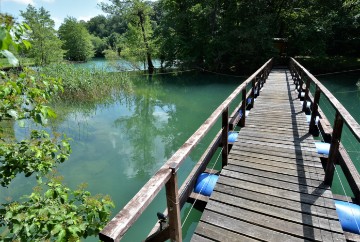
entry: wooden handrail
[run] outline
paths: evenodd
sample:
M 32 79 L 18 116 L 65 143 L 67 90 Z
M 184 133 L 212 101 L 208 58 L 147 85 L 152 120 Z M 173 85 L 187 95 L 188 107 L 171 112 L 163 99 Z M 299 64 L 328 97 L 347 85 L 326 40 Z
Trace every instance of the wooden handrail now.
M 190 153 L 210 130 L 219 118 L 221 116 L 223 117 L 223 125 L 227 126 L 222 128 L 228 129 L 228 121 L 224 122 L 225 116 L 228 120 L 228 115 L 223 113 L 228 113 L 229 106 L 239 94 L 245 90 L 246 95 L 246 86 L 259 75 L 266 71 L 265 76 L 267 76 L 273 60 L 272 58 L 248 78 L 239 86 L 229 96 L 210 116 L 200 127 L 172 156 L 156 173 L 140 190 L 115 217 L 111 220 L 99 234 L 99 238 L 104 241 L 118 241 L 124 236 L 126 232 L 140 216 L 164 186 L 166 185 L 169 190 L 168 194 L 177 194 L 177 191 L 171 190 L 169 189 L 177 189 L 176 173 L 183 161 L 187 158 Z M 171 221 L 169 221 L 169 224 L 176 224 L 172 226 L 178 226 L 179 216 Z M 169 228 L 173 238 L 176 238 L 178 231 L 173 232 L 175 228 Z M 226 135 L 226 142 L 222 142 L 227 144 L 227 132 L 223 132 L 222 136 Z M 223 152 L 223 158 L 227 158 L 227 152 Z M 241 115 L 245 118 L 245 112 Z M 179 203 L 177 203 L 177 210 L 179 207 Z M 175 199 L 170 198 L 172 202 Z M 221 140 L 225 140 L 223 136 Z M 227 162 L 223 160 L 223 164 Z
M 294 59 L 290 57 L 290 69 L 295 82 L 296 82 L 296 86 L 300 83 L 300 90 L 305 75 L 307 79 L 303 107 L 305 108 L 309 99 L 312 104 L 312 110 L 309 128 L 309 132 L 314 134 L 316 132 L 315 123 L 316 116 L 320 114 L 321 118 L 317 124 L 321 133 L 326 131 L 327 135 L 322 134 L 325 142 L 331 142 L 330 150 L 326 165 L 324 180 L 325 184 L 331 185 L 333 180 L 333 176 L 335 169 L 335 165 L 339 164 L 344 172 L 351 189 L 355 196 L 355 200 L 360 204 L 360 181 L 359 174 L 354 165 L 350 157 L 347 153 L 340 141 L 342 131 L 343 123 L 347 124 L 349 129 L 358 142 L 360 141 L 360 126 L 351 115 L 344 107 L 331 93 L 325 86 L 321 83 L 307 70 Z M 329 101 L 335 110 L 336 114 L 334 118 L 334 128 L 332 129 L 327 119 L 319 107 L 318 107 L 321 93 L 322 93 Z M 312 96 L 309 92 L 310 85 L 310 81 L 315 84 L 315 96 L 312 101 Z
M 360 126 L 352 116 L 345 108 L 333 95 L 325 86 L 306 69 L 299 63 L 293 58 L 290 58 L 293 63 L 300 68 L 301 72 L 301 73 L 305 73 L 307 77 L 311 79 L 311 81 L 317 85 L 321 91 L 326 97 L 330 102 L 337 112 L 339 113 L 343 120 L 348 126 L 350 130 L 354 135 L 356 139 L 360 142 Z

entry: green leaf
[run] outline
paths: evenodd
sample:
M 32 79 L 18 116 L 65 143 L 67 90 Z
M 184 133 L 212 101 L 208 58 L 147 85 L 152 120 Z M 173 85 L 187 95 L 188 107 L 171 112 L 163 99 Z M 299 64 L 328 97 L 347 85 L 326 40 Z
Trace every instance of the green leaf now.
M 8 60 L 9 63 L 14 66 L 18 66 L 19 62 L 18 60 L 10 51 L 6 50 L 1 50 L 0 53 L 5 56 Z
M 48 198 L 53 198 L 54 194 L 54 190 L 53 189 L 49 189 L 46 193 L 45 191 L 45 197 Z
M 17 119 L 18 117 L 18 115 L 17 111 L 16 111 L 12 109 L 11 109 L 7 111 L 7 114 L 11 116 L 12 118 Z
M 22 225 L 18 224 L 13 224 L 12 233 L 16 234 L 22 229 Z
M 31 47 L 31 43 L 30 42 L 26 40 L 22 40 L 22 42 L 25 46 L 26 49 L 30 49 Z
M 59 232 L 63 230 L 63 226 L 60 224 L 56 224 L 52 230 L 51 231 L 51 235 L 55 235 L 59 233 Z
M 57 240 L 55 241 L 63 242 L 61 241 L 66 241 L 66 230 L 62 229 L 61 231 L 60 229 L 59 235 L 58 233 Z

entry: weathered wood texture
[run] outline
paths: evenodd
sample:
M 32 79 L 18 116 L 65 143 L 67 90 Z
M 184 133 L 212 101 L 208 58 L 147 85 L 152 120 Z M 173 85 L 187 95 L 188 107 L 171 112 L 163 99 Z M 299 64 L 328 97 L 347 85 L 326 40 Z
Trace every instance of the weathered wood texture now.
M 308 133 L 309 127 L 289 71 L 285 69 L 278 69 L 271 72 L 268 79 L 255 103 L 255 107 L 247 118 L 246 126 L 240 129 L 238 140 L 234 144 L 229 154 L 228 165 L 223 168 L 214 191 L 209 200 L 193 237 L 192 241 L 319 241 L 345 241 L 345 237 L 339 222 L 335 208 L 331 191 L 328 186 L 323 183 L 324 171 L 316 151 L 313 137 Z

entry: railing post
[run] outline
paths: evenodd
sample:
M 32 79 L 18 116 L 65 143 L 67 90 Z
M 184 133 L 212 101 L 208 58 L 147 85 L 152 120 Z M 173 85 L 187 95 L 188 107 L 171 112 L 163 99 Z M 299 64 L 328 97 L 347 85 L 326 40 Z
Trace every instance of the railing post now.
M 251 97 L 250 107 L 252 108 L 254 107 L 255 91 L 255 83 L 257 78 L 255 75 L 255 77 L 252 81 Z
M 309 94 L 310 82 L 310 78 L 307 78 L 306 82 L 305 86 L 306 84 L 305 91 L 305 95 L 304 97 L 302 110 L 305 111 L 307 106 L 307 100 L 309 100 Z
M 177 175 L 176 166 L 175 164 L 171 164 L 169 168 L 172 170 L 172 174 L 169 180 L 165 185 L 166 189 L 166 195 L 168 212 L 169 226 L 170 240 L 174 242 L 181 242 L 182 240 L 181 220 L 180 213 L 180 207 L 178 191 L 178 186 Z
M 222 167 L 226 166 L 228 163 L 228 141 L 229 123 L 229 107 L 226 107 L 223 112 L 222 115 L 222 148 L 223 146 L 222 153 Z
M 256 87 L 257 93 L 255 95 L 257 98 L 260 94 L 260 89 L 262 88 L 263 80 L 264 80 L 263 77 L 264 77 L 263 74 L 259 76 L 261 77 L 259 78 L 256 86 L 258 87 Z
M 333 130 L 330 148 L 328 159 L 326 166 L 324 182 L 327 185 L 331 186 L 332 184 L 336 161 L 337 157 L 339 153 L 339 145 L 340 143 L 343 124 L 343 120 L 341 116 L 338 111 L 336 113 Z
M 301 97 L 301 93 L 303 89 L 303 72 L 300 73 L 299 84 L 298 90 L 299 94 L 299 97 Z
M 245 125 L 246 108 L 246 85 L 242 90 L 242 102 L 241 109 L 240 109 L 242 114 L 241 118 L 239 124 L 240 122 L 240 127 L 244 127 Z
M 320 89 L 317 84 L 316 87 L 316 89 L 314 99 L 311 116 L 309 127 L 309 133 L 313 134 L 314 136 L 316 129 L 316 117 L 318 114 L 318 107 L 321 93 Z

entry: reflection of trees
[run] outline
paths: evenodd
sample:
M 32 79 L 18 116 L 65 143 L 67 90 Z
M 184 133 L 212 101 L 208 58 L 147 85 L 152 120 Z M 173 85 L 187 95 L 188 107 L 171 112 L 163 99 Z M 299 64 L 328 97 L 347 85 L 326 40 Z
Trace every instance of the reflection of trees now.
M 72 116 L 77 120 L 79 125 L 86 125 L 86 120 L 90 119 L 96 115 L 97 110 L 101 109 L 105 109 L 112 106 L 117 102 L 129 106 L 131 101 L 130 98 L 132 94 L 127 91 L 114 90 L 112 95 L 105 96 L 100 100 L 95 100 L 69 101 L 62 99 L 53 100 L 51 107 L 56 111 L 57 115 L 56 119 L 51 120 L 50 126 L 53 131 L 58 131 L 59 127 L 67 120 Z M 81 135 L 80 133 L 76 136 L 80 137 Z
M 157 108 L 161 108 L 163 104 L 159 101 L 162 91 L 162 89 L 158 82 L 153 82 L 149 83 L 144 80 L 137 82 L 137 87 L 131 101 L 133 109 L 131 116 L 118 118 L 114 121 L 115 127 L 120 128 L 126 132 L 129 144 L 124 148 L 130 150 L 131 163 L 128 164 L 127 170 L 128 176 L 142 176 L 152 174 L 155 168 L 157 169 L 156 164 L 163 162 L 156 153 L 157 153 L 159 146 L 159 132 L 161 125 L 159 127 L 159 118 L 156 114 Z
M 15 121 L 12 119 L 3 119 L 5 120 L 1 120 L 0 125 L 0 136 L 1 140 L 6 141 L 4 142 L 11 140 L 15 140 L 15 136 L 14 125 Z

